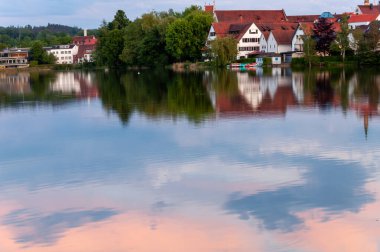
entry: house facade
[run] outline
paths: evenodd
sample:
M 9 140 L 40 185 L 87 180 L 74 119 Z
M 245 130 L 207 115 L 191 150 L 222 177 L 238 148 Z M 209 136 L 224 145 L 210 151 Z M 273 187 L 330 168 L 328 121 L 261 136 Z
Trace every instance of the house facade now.
M 5 49 L 2 51 L 0 51 L 0 68 L 19 68 L 28 67 L 29 65 L 28 59 L 29 57 L 29 49 L 27 48 L 8 48 L 10 49 Z
M 260 41 L 261 33 L 257 26 L 253 23 L 251 25 L 247 25 L 246 29 L 244 29 L 239 37 L 238 44 L 237 42 L 238 52 L 238 58 L 247 58 L 249 53 L 259 52 L 260 50 Z
M 210 46 L 211 42 L 212 41 L 219 37 L 231 36 L 237 40 L 237 47 L 238 53 L 237 58 L 246 58 L 251 54 L 258 53 L 261 51 L 260 40 L 262 33 L 259 26 L 264 23 L 285 23 L 287 22 L 284 10 L 233 10 L 229 11 L 223 10 L 214 10 L 214 19 L 217 21 L 212 24 L 209 32 L 206 45 Z
M 51 46 L 53 47 L 47 49 L 47 51 L 49 54 L 53 54 L 56 58 L 56 64 L 73 64 L 74 62 L 74 58 L 78 53 L 78 46 L 73 44 L 69 44 L 71 45 L 59 45 Z

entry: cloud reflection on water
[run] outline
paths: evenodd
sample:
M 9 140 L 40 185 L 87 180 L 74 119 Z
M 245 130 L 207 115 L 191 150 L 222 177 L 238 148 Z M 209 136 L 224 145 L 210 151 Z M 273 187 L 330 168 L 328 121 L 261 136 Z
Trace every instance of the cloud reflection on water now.
M 44 214 L 25 209 L 21 209 L 13 211 L 4 217 L 3 224 L 10 226 L 15 230 L 16 235 L 15 239 L 17 243 L 25 244 L 27 246 L 35 244 L 52 245 L 69 229 L 76 228 L 87 224 L 106 220 L 118 214 L 115 210 L 109 209 L 79 210 L 66 210 L 48 214 Z

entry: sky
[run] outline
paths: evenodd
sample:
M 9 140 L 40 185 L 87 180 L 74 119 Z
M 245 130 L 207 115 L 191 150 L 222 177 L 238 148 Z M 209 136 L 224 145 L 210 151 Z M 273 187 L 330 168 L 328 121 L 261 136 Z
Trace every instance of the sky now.
M 140 0 L 138 1 L 126 0 L 23 0 L 0 0 L 0 26 L 23 26 L 29 24 L 33 26 L 46 25 L 50 23 L 74 26 L 91 29 L 99 27 L 103 19 L 110 22 L 117 10 L 121 9 L 125 11 L 128 18 L 132 20 L 140 16 L 144 13 L 152 11 L 165 11 L 171 8 L 177 11 L 181 11 L 185 8 L 191 5 L 197 5 L 204 6 L 205 3 L 212 2 L 212 0 L 180 0 L 158 0 L 154 1 L 150 0 Z M 222 10 L 231 9 L 284 9 L 288 15 L 303 14 L 319 14 L 325 11 L 329 11 L 333 13 L 339 13 L 353 11 L 358 4 L 362 4 L 363 1 L 341 0 L 272 0 L 260 1 L 254 0 L 237 2 L 232 0 L 216 0 L 216 9 Z

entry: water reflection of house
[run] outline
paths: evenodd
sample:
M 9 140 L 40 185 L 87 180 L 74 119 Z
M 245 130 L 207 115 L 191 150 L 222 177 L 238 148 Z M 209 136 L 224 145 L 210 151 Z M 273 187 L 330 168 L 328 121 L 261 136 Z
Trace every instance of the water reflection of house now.
M 23 94 L 27 94 L 31 92 L 30 81 L 30 74 L 27 72 L 22 72 L 15 74 L 9 74 L 2 72 L 0 72 L 0 93 L 4 93 L 10 95 Z
M 71 72 L 67 72 L 63 73 L 57 73 L 55 81 L 50 84 L 50 91 L 55 92 L 60 92 L 64 94 L 73 94 L 79 98 L 89 98 L 98 97 L 99 94 L 97 86 L 95 82 L 93 74 L 89 73 Z
M 237 73 L 238 85 L 239 93 L 232 96 L 232 97 L 226 93 L 220 93 L 216 95 L 216 105 L 219 116 L 256 116 L 279 115 L 285 115 L 288 106 L 293 106 L 298 105 L 298 102 L 296 94 L 293 90 L 292 80 L 291 76 L 284 75 L 281 68 L 278 73 L 268 77 L 263 77 L 251 76 L 247 73 Z

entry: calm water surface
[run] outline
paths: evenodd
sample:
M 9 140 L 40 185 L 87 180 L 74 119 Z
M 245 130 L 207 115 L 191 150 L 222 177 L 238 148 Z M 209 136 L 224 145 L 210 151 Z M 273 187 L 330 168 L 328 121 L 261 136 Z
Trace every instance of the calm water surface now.
M 380 251 L 380 105 L 380 72 L 346 70 L 311 72 L 299 72 L 288 69 L 274 69 L 247 73 L 231 72 L 176 73 L 162 71 L 137 73 L 73 72 L 0 74 L 0 251 L 45 252 L 157 251 L 161 252 L 194 251 L 201 252 L 232 251 Z

